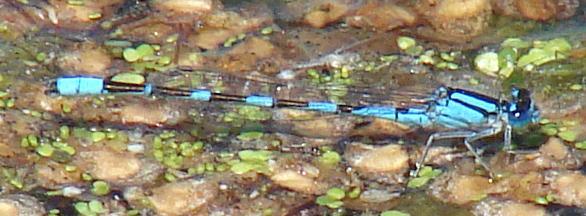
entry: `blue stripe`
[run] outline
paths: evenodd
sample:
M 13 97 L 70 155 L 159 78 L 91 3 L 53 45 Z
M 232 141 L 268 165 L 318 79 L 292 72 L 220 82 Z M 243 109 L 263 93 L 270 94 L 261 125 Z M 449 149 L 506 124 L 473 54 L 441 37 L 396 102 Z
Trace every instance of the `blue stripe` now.
M 431 124 L 431 120 L 426 110 L 422 109 L 410 108 L 411 109 L 402 110 L 397 113 L 397 117 L 396 121 L 403 124 L 412 125 L 425 126 Z
M 190 95 L 189 98 L 200 101 L 210 101 L 211 97 L 211 92 L 207 90 L 193 90 Z
M 246 97 L 245 102 L 248 104 L 254 105 L 258 106 L 271 107 L 274 105 L 274 99 L 271 97 L 265 96 L 261 96 L 254 95 Z
M 351 113 L 357 115 L 365 116 L 369 116 L 383 118 L 392 120 L 396 120 L 396 115 L 397 113 L 395 108 L 394 107 L 384 106 L 365 106 L 363 107 L 357 107 L 352 110 Z
M 328 102 L 309 102 L 307 108 L 307 109 L 324 112 L 337 112 L 338 107 L 337 104 Z
M 435 118 L 435 122 L 445 127 L 450 128 L 467 128 L 469 125 L 466 123 L 453 118 L 453 117 L 442 115 L 440 115 Z
M 494 113 L 498 111 L 498 106 L 499 108 L 498 102 L 491 98 L 490 99 L 486 98 L 477 97 L 476 95 L 468 94 L 467 94 L 463 92 L 455 92 L 450 95 L 450 99 L 455 100 L 459 100 L 483 110 L 487 113 Z
M 477 110 L 471 108 L 455 100 L 446 100 L 445 103 L 441 100 L 437 107 L 436 105 L 434 112 L 438 119 L 440 116 L 444 116 L 441 118 L 451 118 L 459 122 L 463 122 L 467 124 L 471 124 L 480 125 L 487 122 L 487 116 L 481 112 Z M 441 121 L 437 122 L 444 126 L 453 128 L 454 127 L 460 127 L 455 125 L 450 125 L 449 121 Z

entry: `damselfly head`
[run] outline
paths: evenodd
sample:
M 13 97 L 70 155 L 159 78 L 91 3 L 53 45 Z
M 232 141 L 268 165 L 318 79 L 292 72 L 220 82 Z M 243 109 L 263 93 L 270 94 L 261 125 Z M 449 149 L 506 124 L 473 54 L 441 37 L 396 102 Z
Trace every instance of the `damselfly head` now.
M 512 100 L 508 103 L 507 107 L 508 119 L 510 124 L 514 127 L 522 127 L 528 124 L 538 122 L 540 117 L 539 110 L 535 105 L 531 97 L 530 91 L 526 89 L 517 88 L 513 88 L 511 91 Z

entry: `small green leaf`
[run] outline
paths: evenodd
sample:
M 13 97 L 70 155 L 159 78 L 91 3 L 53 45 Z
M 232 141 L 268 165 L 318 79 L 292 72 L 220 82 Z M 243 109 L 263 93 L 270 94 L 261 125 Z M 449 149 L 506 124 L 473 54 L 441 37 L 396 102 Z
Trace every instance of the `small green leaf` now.
M 89 210 L 94 213 L 104 213 L 108 211 L 106 210 L 101 202 L 97 200 L 90 200 L 88 204 Z
M 95 181 L 92 185 L 91 192 L 92 190 L 92 193 L 98 196 L 102 196 L 108 194 L 110 191 L 110 187 L 108 183 L 103 181 Z
M 543 125 L 540 129 L 541 132 L 548 136 L 553 136 L 557 134 L 558 132 L 558 126 L 554 124 L 545 124 L 547 125 Z
M 271 34 L 273 32 L 273 28 L 269 26 L 270 27 L 266 27 L 262 29 L 261 30 L 261 34 L 266 35 Z
M 91 135 L 91 140 L 94 142 L 99 142 L 105 139 L 106 138 L 106 134 L 104 132 L 100 132 L 98 131 L 96 132 L 92 132 Z
M 125 48 L 123 52 L 123 56 L 126 61 L 129 62 L 136 62 L 140 57 L 140 56 L 136 49 L 130 48 Z
M 237 139 L 244 141 L 250 141 L 262 138 L 262 137 L 264 134 L 265 133 L 254 131 L 250 132 L 246 132 L 242 133 L 236 137 L 239 138 Z
M 97 214 L 91 211 L 89 207 L 88 203 L 84 202 L 78 202 L 74 204 L 74 206 L 75 210 L 82 215 L 87 216 L 93 216 L 97 215 Z
M 48 144 L 43 144 L 36 148 L 36 152 L 40 155 L 44 157 L 51 157 L 53 154 L 55 150 L 56 149 L 52 146 Z
M 336 165 L 340 162 L 341 158 L 341 157 L 337 152 L 333 151 L 327 151 L 329 152 L 325 152 L 319 159 L 320 162 L 327 165 Z
M 515 48 L 519 49 L 528 48 L 531 46 L 531 43 L 523 40 L 519 38 L 509 38 L 507 39 L 501 43 L 501 46 L 504 47 L 508 47 Z
M 146 80 L 144 76 L 140 74 L 134 73 L 121 73 L 116 75 L 111 78 L 111 81 L 116 82 L 131 84 L 141 84 L 145 83 Z
M 344 198 L 345 196 L 345 191 L 339 188 L 335 187 L 330 189 L 326 192 L 326 196 L 330 197 L 331 198 L 336 200 L 340 200 Z
M 541 205 L 546 205 L 550 202 L 544 197 L 537 197 L 534 202 Z
M 355 187 L 353 190 L 348 193 L 348 197 L 352 199 L 358 198 L 359 197 L 361 193 L 361 189 L 359 187 Z
M 576 132 L 575 132 L 571 130 L 564 130 L 566 131 L 562 131 L 557 134 L 561 139 L 570 142 L 572 142 L 576 140 L 577 136 Z
M 579 142 L 575 144 L 575 146 L 577 149 L 584 150 L 586 149 L 586 140 Z
M 330 208 L 335 209 L 341 207 L 343 204 L 343 202 L 338 200 L 333 199 L 327 196 L 319 196 L 318 198 L 317 196 L 316 202 L 317 204 L 322 206 L 326 206 Z
M 431 179 L 430 177 L 418 177 L 410 179 L 407 185 L 407 187 L 412 188 L 418 188 L 423 186 L 427 184 Z
M 400 211 L 392 210 L 390 211 L 386 211 L 381 213 L 380 216 L 410 216 L 410 214 L 401 212 Z
M 399 48 L 403 50 L 405 50 L 415 46 L 417 44 L 416 40 L 410 37 L 403 36 L 399 36 L 396 41 Z
M 240 158 L 241 159 L 245 161 L 265 161 L 269 159 L 272 153 L 272 152 L 264 150 L 256 150 L 258 151 L 250 150 L 242 150 L 244 151 L 240 151 L 238 154 Z
M 249 163 L 243 162 L 239 162 L 234 164 L 233 164 L 230 169 L 233 172 L 240 175 L 248 172 L 254 169 L 255 167 L 255 166 Z
M 498 54 L 494 52 L 486 52 L 488 53 L 483 53 L 477 56 L 474 60 L 475 65 L 477 70 L 483 73 L 489 75 L 494 76 L 497 74 L 495 73 L 499 71 L 499 65 Z
M 136 51 L 139 56 L 139 58 L 142 58 L 148 56 L 153 56 L 155 53 L 155 51 L 151 45 L 147 44 L 140 44 L 136 49 Z

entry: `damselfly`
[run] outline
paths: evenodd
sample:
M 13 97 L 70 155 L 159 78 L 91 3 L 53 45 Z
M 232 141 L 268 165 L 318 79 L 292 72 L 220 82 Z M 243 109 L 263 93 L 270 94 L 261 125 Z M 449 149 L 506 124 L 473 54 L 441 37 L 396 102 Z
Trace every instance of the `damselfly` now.
M 511 149 L 511 134 L 513 128 L 522 127 L 539 120 L 539 112 L 532 99 L 528 90 L 513 88 L 509 100 L 502 100 L 475 92 L 458 88 L 441 86 L 424 96 L 413 93 L 395 90 L 390 90 L 386 92 L 374 91 L 376 88 L 353 87 L 349 86 L 347 90 L 365 98 L 378 99 L 379 103 L 367 104 L 346 104 L 323 100 L 296 100 L 288 98 L 280 98 L 278 93 L 271 95 L 225 93 L 221 89 L 201 88 L 179 88 L 167 87 L 150 83 L 125 83 L 97 77 L 80 75 L 61 77 L 57 78 L 50 89 L 52 93 L 64 96 L 94 95 L 115 93 L 120 94 L 138 94 L 150 96 L 175 97 L 193 100 L 210 102 L 219 101 L 239 102 L 250 105 L 275 108 L 292 108 L 339 114 L 343 113 L 387 119 L 406 125 L 414 127 L 423 127 L 438 126 L 451 129 L 434 133 L 428 137 L 424 151 L 416 164 L 417 169 L 411 175 L 417 175 L 424 162 L 430 148 L 435 141 L 442 139 L 463 138 L 466 147 L 486 170 L 490 171 L 489 166 L 482 161 L 479 154 L 471 144 L 475 141 L 504 132 L 504 149 Z M 188 73 L 206 73 L 212 76 L 223 77 L 223 74 L 212 72 L 198 72 L 192 71 Z M 397 103 L 396 98 L 400 98 L 406 102 Z M 277 90 L 289 84 L 281 83 Z

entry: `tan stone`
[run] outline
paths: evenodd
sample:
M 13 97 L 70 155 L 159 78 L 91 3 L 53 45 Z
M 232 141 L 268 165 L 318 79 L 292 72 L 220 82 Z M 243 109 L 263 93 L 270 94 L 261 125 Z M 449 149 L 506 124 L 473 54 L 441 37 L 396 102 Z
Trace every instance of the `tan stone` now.
M 541 146 L 539 150 L 541 154 L 542 154 L 555 160 L 561 160 L 565 159 L 568 155 L 569 151 L 568 147 L 564 145 L 563 141 L 560 139 L 555 137 L 551 137 L 545 144 Z
M 79 162 L 86 166 L 89 166 L 88 169 L 92 177 L 108 181 L 124 180 L 133 177 L 138 174 L 141 168 L 141 161 L 132 154 L 128 153 L 116 153 L 112 151 L 104 150 L 94 150 L 96 151 L 80 152 L 81 157 Z
M 284 170 L 271 176 L 271 180 L 276 184 L 281 186 L 298 192 L 310 194 L 319 194 L 320 188 L 316 182 L 315 179 L 309 176 L 300 174 L 299 172 L 292 170 Z
M 586 207 L 586 187 L 583 186 L 586 185 L 586 176 L 578 173 L 567 173 L 559 176 L 555 179 L 551 185 L 552 191 L 556 202 L 564 205 L 577 206 L 582 208 Z
M 217 185 L 212 183 L 201 180 L 188 180 L 179 182 L 169 183 L 152 190 L 153 195 L 148 198 L 159 215 L 168 216 L 184 215 L 190 213 L 194 213 L 211 201 L 217 196 L 218 190 Z
M 505 216 L 527 216 L 529 215 L 534 216 L 544 216 L 546 215 L 546 211 L 543 207 L 528 203 L 509 203 L 504 206 L 503 207 L 500 215 Z
M 11 203 L 0 201 L 0 215 L 7 216 L 18 216 L 18 210 L 17 206 L 16 206 Z
M 409 167 L 409 156 L 405 149 L 400 145 L 396 145 L 393 144 L 381 147 L 376 147 L 363 145 L 363 147 L 367 149 L 366 151 L 354 156 L 355 160 L 349 160 L 351 166 L 363 171 L 370 172 L 401 172 L 407 170 Z
M 171 11 L 183 13 L 196 14 L 202 14 L 210 12 L 213 8 L 213 0 L 156 0 L 153 5 L 157 8 L 164 11 Z

